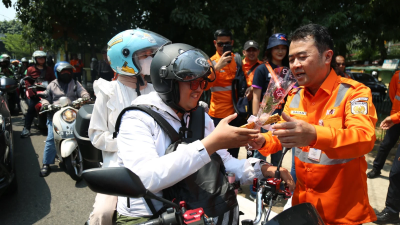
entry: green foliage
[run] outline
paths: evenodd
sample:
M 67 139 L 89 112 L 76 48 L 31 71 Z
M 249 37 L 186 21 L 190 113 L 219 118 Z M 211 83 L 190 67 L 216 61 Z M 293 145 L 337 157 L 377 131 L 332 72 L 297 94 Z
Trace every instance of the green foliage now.
M 22 36 L 21 34 L 6 34 L 6 36 L 2 38 L 0 38 L 4 43 L 5 47 L 8 52 L 12 52 L 14 57 L 19 58 L 25 57 L 30 55 L 30 47 Z
M 400 36 L 400 6 L 397 0 L 340 0 L 336 1 L 316 0 L 273 0 L 269 1 L 241 0 L 222 0 L 216 1 L 194 0 L 138 0 L 134 1 L 122 0 L 117 1 L 95 0 L 18 0 L 15 4 L 18 17 L 30 30 L 24 29 L 24 35 L 30 42 L 55 47 L 64 45 L 64 41 L 68 41 L 69 50 L 76 51 L 89 44 L 92 51 L 97 51 L 103 47 L 111 37 L 124 30 L 138 27 L 156 32 L 170 39 L 174 42 L 184 42 L 200 48 L 210 55 L 216 53 L 212 42 L 214 31 L 219 28 L 226 28 L 233 32 L 235 41 L 234 50 L 241 52 L 244 42 L 250 39 L 256 40 L 264 49 L 270 36 L 274 33 L 280 32 L 289 34 L 302 25 L 310 23 L 317 23 L 327 27 L 335 41 L 335 53 L 344 55 L 354 48 L 364 52 L 360 57 L 371 57 L 371 52 L 378 51 L 381 57 L 386 57 L 386 50 L 384 42 L 396 39 Z M 348 44 L 358 38 L 365 44 L 357 46 Z M 11 6 L 10 0 L 2 0 L 6 6 Z
M 4 33 L 16 34 L 20 34 L 22 31 L 22 23 L 18 20 L 12 20 L 8 21 L 4 20 L 5 21 L 0 21 L 0 33 L 6 34 Z

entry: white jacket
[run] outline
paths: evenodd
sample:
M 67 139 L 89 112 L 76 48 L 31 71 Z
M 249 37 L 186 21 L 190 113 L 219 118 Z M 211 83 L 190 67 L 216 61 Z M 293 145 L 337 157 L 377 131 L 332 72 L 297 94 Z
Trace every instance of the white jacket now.
M 165 151 L 172 142 L 168 136 L 154 120 L 153 118 L 144 112 L 137 110 L 132 110 L 125 113 L 122 118 L 121 125 L 117 140 L 118 148 L 118 162 L 121 167 L 123 166 L 128 168 L 140 177 L 145 187 L 158 196 L 162 197 L 162 190 L 173 185 L 199 170 L 201 167 L 210 162 L 210 158 L 201 141 L 196 141 L 190 144 L 180 144 L 175 152 L 165 155 Z M 259 159 L 252 158 L 240 160 L 232 157 L 225 148 L 216 152 L 221 156 L 227 171 L 236 173 L 236 179 L 240 180 L 241 184 L 248 184 L 252 182 L 253 178 L 263 178 L 259 161 Z M 166 119 L 177 132 L 181 126 L 179 118 L 173 110 L 163 102 L 155 91 L 150 94 L 138 97 L 132 104 L 148 105 Z M 145 202 L 144 198 L 130 198 L 130 208 L 127 207 L 127 197 L 118 197 L 117 209 L 120 214 L 132 217 L 137 217 L 153 215 Z M 215 128 L 213 122 L 210 117 L 206 113 L 205 120 L 205 136 L 209 135 Z M 162 203 L 152 200 L 157 211 L 162 207 Z
M 136 90 L 126 86 L 118 81 L 107 81 L 100 78 L 94 82 L 93 86 L 96 97 L 92 115 L 90 122 L 88 134 L 92 144 L 98 149 L 102 150 L 103 160 L 103 167 L 118 167 L 117 158 L 117 143 L 116 139 L 113 139 L 113 133 L 115 130 L 115 124 L 119 114 L 125 107 L 130 106 L 132 102 L 137 96 Z M 147 84 L 146 88 L 140 91 L 142 95 L 147 94 L 155 90 L 151 84 Z

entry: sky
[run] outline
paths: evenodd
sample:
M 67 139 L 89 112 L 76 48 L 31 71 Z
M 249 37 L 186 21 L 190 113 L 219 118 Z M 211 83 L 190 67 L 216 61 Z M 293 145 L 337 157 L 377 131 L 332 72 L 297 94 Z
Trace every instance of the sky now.
M 1 0 L 0 3 L 0 21 L 8 20 L 12 20 L 16 18 L 16 12 L 14 8 L 12 7 L 6 8 L 2 2 Z M 13 6 L 16 1 L 17 0 L 12 0 L 12 4 Z

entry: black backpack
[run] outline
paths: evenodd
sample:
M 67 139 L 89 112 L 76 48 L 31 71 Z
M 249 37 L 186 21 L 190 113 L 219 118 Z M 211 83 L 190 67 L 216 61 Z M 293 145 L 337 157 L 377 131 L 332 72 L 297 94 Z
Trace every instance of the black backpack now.
M 224 213 L 233 209 L 238 205 L 234 190 L 235 186 L 228 182 L 224 165 L 220 156 L 216 152 L 210 156 L 211 161 L 196 172 L 172 186 L 163 190 L 163 197 L 171 201 L 178 203 L 185 200 L 188 209 L 193 209 L 202 207 L 207 216 L 215 217 L 223 215 Z M 134 105 L 123 109 L 117 119 L 115 129 L 113 136 L 115 138 L 118 134 L 122 116 L 126 111 L 134 109 L 143 111 L 152 117 L 168 135 L 171 140 L 171 144 L 166 150 L 165 154 L 169 154 L 176 150 L 177 146 L 180 144 L 190 143 L 204 138 L 205 120 L 205 112 L 203 107 L 198 107 L 195 111 L 190 114 L 189 128 L 181 127 L 179 133 L 158 113 L 143 105 Z M 157 212 L 149 199 L 144 199 L 152 212 L 154 218 L 161 214 L 163 209 Z M 129 197 L 128 199 L 128 208 L 129 206 Z
M 245 96 L 246 91 L 248 87 L 247 84 L 246 78 L 242 69 L 242 60 L 240 55 L 236 53 L 234 58 L 237 65 L 237 71 L 235 75 L 235 77 L 232 83 L 232 100 L 235 111 L 238 115 L 238 117 L 242 118 L 243 120 L 247 120 L 247 119 L 252 113 L 252 102 L 248 100 Z M 247 77 L 259 64 L 258 61 L 247 73 Z

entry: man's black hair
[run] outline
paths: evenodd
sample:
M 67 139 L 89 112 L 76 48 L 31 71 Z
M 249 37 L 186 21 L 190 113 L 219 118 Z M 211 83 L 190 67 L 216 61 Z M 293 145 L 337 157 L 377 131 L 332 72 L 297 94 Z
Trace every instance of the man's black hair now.
M 315 44 L 320 54 L 329 49 L 333 50 L 333 41 L 327 29 L 323 26 L 316 24 L 309 24 L 301 27 L 297 29 L 292 33 L 291 37 L 291 41 L 297 41 L 303 39 L 304 39 L 308 36 L 312 36 L 314 38 Z
M 305 39 L 308 36 L 312 36 L 315 42 L 315 44 L 317 48 L 320 55 L 325 51 L 329 49 L 334 50 L 334 46 L 333 41 L 326 27 L 316 24 L 309 24 L 301 27 L 295 30 L 291 35 L 291 41 L 296 41 Z M 334 68 L 336 67 L 336 63 L 335 56 L 334 54 L 331 61 L 331 67 Z
M 229 36 L 232 41 L 232 36 L 233 36 L 231 32 L 229 30 L 223 29 L 217 29 L 219 30 L 215 31 L 214 36 L 215 40 L 217 40 L 217 37 L 224 36 Z

